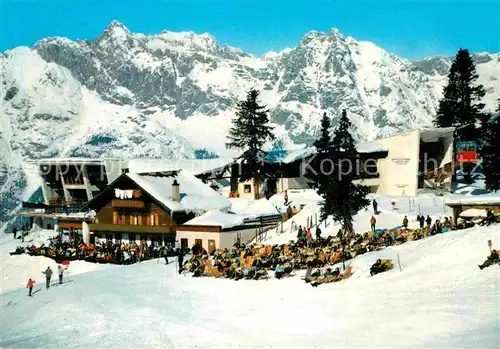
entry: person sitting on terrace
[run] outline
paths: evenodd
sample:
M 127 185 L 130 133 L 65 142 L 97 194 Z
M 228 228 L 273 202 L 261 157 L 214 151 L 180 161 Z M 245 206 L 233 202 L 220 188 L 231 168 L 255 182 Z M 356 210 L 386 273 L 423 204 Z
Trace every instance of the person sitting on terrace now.
M 492 249 L 491 253 L 482 265 L 478 265 L 481 270 L 494 264 L 499 264 L 500 262 L 500 258 L 499 251 L 493 250 Z
M 492 210 L 487 209 L 486 212 L 486 217 L 478 224 L 483 226 L 485 225 L 489 226 L 491 224 L 496 222 L 495 216 Z
M 379 273 L 385 272 L 386 271 L 392 269 L 393 265 L 392 266 L 392 261 L 387 259 L 381 260 L 383 259 L 377 259 L 376 263 L 373 264 L 370 269 L 370 275 L 373 276 Z

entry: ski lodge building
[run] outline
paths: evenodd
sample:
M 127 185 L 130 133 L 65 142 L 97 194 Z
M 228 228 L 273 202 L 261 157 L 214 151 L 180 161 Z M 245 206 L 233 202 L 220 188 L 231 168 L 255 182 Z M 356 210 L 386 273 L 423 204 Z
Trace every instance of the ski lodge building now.
M 416 196 L 419 189 L 438 189 L 447 191 L 451 190 L 451 174 L 457 164 L 454 159 L 453 148 L 453 139 L 454 127 L 448 128 L 436 128 L 416 129 L 397 135 L 357 145 L 357 162 L 352 165 L 356 172 L 357 182 L 369 186 L 371 192 L 379 195 Z M 258 197 L 267 197 L 276 193 L 282 193 L 286 190 L 309 189 L 308 182 L 305 174 L 312 161 L 318 156 L 314 147 L 289 151 L 279 163 L 265 165 L 267 173 L 272 173 L 258 188 L 253 181 L 239 182 L 238 173 L 241 169 L 241 164 L 234 161 L 218 168 L 198 174 L 199 177 L 206 181 L 230 180 L 230 191 L 233 196 L 252 198 L 256 196 L 255 190 L 259 190 Z
M 43 159 L 29 162 L 37 167 L 41 188 L 41 199 L 23 203 L 19 216 L 30 218 L 30 225 L 45 229 L 56 229 L 72 238 L 78 238 L 87 243 L 103 241 L 136 241 L 145 240 L 149 243 L 169 244 L 180 240 L 184 246 L 190 246 L 199 241 L 206 250 L 230 247 L 238 240 L 244 243 L 250 241 L 260 232 L 275 226 L 281 222 L 281 212 L 272 206 L 255 212 L 234 212 L 230 198 L 254 199 L 256 187 L 252 181 L 240 182 L 241 163 L 233 159 L 190 160 L 114 159 Z M 383 195 L 398 195 L 416 196 L 418 189 L 429 188 L 450 189 L 452 170 L 455 164 L 453 150 L 453 128 L 432 128 L 413 130 L 394 136 L 357 145 L 357 181 L 370 187 L 372 193 Z M 267 176 L 258 189 L 260 198 L 268 197 L 288 190 L 309 189 L 305 173 L 308 165 L 317 155 L 313 147 L 290 151 L 280 162 L 262 164 Z

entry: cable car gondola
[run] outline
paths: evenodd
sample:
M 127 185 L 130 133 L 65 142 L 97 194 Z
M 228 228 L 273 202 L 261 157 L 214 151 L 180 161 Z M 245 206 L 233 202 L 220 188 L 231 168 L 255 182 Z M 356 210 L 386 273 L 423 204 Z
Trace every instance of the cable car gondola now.
M 478 159 L 477 152 L 477 143 L 473 141 L 461 141 L 457 143 L 456 156 L 457 160 L 461 163 L 476 163 Z

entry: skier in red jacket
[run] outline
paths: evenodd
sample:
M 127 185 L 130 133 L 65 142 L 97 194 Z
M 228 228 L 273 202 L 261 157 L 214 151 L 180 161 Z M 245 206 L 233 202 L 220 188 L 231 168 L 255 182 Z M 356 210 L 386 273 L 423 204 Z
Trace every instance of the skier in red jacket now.
M 32 296 L 32 292 L 35 282 L 35 281 L 30 278 L 28 281 L 26 288 L 30 289 L 29 290 L 29 292 L 28 296 Z

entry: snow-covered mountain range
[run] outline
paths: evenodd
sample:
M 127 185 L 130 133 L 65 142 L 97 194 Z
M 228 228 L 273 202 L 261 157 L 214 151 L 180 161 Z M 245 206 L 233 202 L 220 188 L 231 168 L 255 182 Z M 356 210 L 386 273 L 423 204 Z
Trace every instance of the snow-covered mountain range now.
M 251 87 L 260 90 L 263 103 L 269 107 L 276 134 L 289 145 L 311 142 L 318 130 L 320 118 L 324 111 L 333 117 L 333 125 L 342 108 L 348 109 L 358 140 L 369 140 L 431 123 L 451 61 L 444 57 L 434 57 L 419 61 L 409 61 L 390 54 L 372 43 L 358 41 L 333 29 L 328 33 L 312 31 L 305 35 L 295 48 L 256 57 L 229 46 L 220 46 L 210 34 L 164 32 L 157 35 L 132 34 L 121 22 L 114 21 L 95 40 L 75 41 L 59 37 L 40 40 L 34 47 L 20 47 L 4 52 L 0 57 L 1 83 L 0 90 L 1 111 L 0 130 L 0 222 L 10 215 L 30 180 L 22 163 L 27 158 L 66 156 L 95 157 L 192 157 L 196 148 L 204 148 L 219 153 L 224 152 L 225 137 L 230 126 L 235 104 Z M 488 109 L 494 109 L 496 100 L 500 94 L 500 54 L 473 54 L 481 80 L 487 91 L 485 101 Z

